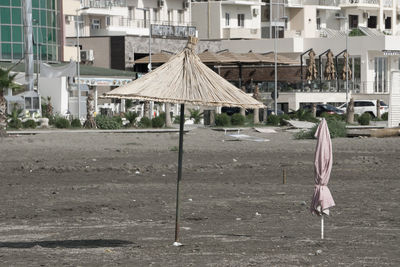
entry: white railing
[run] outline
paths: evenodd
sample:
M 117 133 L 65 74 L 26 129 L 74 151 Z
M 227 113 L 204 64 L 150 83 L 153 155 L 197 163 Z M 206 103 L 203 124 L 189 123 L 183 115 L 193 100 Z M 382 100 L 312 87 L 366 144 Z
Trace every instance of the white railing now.
M 147 20 L 139 19 L 133 20 L 135 19 L 123 18 L 119 18 L 117 22 L 116 20 L 111 21 L 110 26 L 128 27 L 133 28 L 148 28 L 149 26 L 149 21 Z M 190 22 L 170 21 L 158 20 L 153 20 L 152 19 L 151 24 L 163 25 L 172 26 L 190 26 L 193 24 Z
M 393 6 L 393 1 L 391 0 L 386 0 L 383 2 L 383 6 L 386 8 L 392 8 Z
M 341 3 L 341 5 L 377 5 L 378 7 L 379 3 L 379 0 L 342 0 Z
M 295 7 L 296 6 L 310 5 L 329 6 L 336 6 L 338 5 L 340 0 L 286 0 L 285 3 L 286 5 Z

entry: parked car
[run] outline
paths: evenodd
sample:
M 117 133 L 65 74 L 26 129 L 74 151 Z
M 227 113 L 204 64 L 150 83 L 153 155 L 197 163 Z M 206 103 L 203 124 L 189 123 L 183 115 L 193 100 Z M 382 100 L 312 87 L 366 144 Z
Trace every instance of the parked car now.
M 377 115 L 377 105 L 376 107 L 377 101 L 375 100 L 354 100 L 354 113 L 360 115 L 366 112 L 371 114 L 371 116 L 376 117 Z M 382 101 L 380 101 L 380 114 L 383 114 L 389 111 L 389 106 L 385 103 Z M 338 108 L 344 112 L 346 112 L 347 107 L 346 103 L 342 105 L 338 107 Z
M 341 110 L 329 104 L 317 104 L 316 107 L 316 115 L 317 117 L 321 116 L 322 113 L 334 114 L 338 114 L 341 115 L 345 113 Z M 312 109 L 312 105 L 307 105 L 303 107 L 303 109 L 310 110 Z

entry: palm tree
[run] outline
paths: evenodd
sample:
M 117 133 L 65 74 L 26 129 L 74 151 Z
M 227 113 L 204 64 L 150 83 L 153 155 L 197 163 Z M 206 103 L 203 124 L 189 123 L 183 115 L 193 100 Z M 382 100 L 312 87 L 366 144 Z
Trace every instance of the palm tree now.
M 17 74 L 18 73 L 12 74 L 10 74 L 11 70 L 20 62 L 8 69 L 4 69 L 0 68 L 0 136 L 5 136 L 6 134 L 7 118 L 7 108 L 6 101 L 4 95 L 6 90 L 8 89 L 12 89 L 12 90 L 20 88 L 20 85 L 16 84 L 15 82 L 15 78 Z

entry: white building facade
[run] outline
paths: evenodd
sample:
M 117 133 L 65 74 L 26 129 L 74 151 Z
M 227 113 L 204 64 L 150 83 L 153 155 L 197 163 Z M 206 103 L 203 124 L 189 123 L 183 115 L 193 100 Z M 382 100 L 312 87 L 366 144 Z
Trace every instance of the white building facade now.
M 204 1 L 192 2 L 192 17 L 193 25 L 197 28 L 200 39 L 235 39 L 239 38 L 256 39 L 261 38 L 261 6 L 264 4 L 259 0 L 242 0 L 238 1 L 234 0 L 223 0 L 221 1 Z

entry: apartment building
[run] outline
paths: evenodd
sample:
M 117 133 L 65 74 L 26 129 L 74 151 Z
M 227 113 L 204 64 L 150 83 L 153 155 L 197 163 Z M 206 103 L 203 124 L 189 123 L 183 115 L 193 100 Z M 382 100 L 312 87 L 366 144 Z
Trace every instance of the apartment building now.
M 231 0 L 223 0 L 219 1 L 198 1 L 192 2 L 192 17 L 193 25 L 197 28 L 200 39 L 239 39 L 243 38 L 252 39 L 256 39 L 261 38 L 261 6 L 265 4 L 258 0 L 243 0 L 239 1 Z

